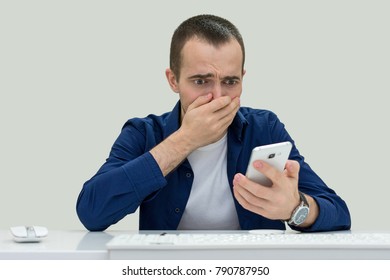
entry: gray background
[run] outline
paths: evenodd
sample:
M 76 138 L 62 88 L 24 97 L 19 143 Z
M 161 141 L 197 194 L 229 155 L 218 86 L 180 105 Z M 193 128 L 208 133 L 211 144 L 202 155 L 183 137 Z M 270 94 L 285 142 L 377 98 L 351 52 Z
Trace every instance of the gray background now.
M 138 1 L 0 1 L 0 133 L 0 228 L 23 224 L 45 225 L 50 229 L 83 229 L 75 212 L 76 199 L 83 183 L 93 175 L 104 161 L 124 122 L 131 117 L 142 117 L 150 113 L 160 114 L 171 109 L 179 97 L 168 88 L 164 73 L 167 66 L 170 38 L 177 25 L 190 16 L 202 13 L 213 13 L 230 19 L 240 29 L 246 44 L 247 58 L 242 105 L 273 110 L 285 124 L 301 152 L 315 171 L 347 201 L 352 215 L 353 229 L 367 229 L 390 230 L 389 213 L 389 115 L 388 104 L 390 68 L 389 12 L 390 5 L 387 1 Z M 124 219 L 110 229 L 137 229 L 139 217 L 135 214 Z

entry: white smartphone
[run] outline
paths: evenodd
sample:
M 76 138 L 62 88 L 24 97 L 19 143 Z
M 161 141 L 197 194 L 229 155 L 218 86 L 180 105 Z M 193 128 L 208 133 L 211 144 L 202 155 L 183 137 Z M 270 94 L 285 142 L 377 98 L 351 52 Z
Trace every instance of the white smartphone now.
M 271 165 L 280 171 L 284 170 L 285 166 L 292 148 L 292 144 L 289 141 L 267 145 L 257 147 L 253 149 L 251 155 L 247 169 L 246 177 L 253 181 L 265 186 L 272 186 L 272 181 L 260 172 L 254 168 L 253 163 L 257 160 L 261 160 Z

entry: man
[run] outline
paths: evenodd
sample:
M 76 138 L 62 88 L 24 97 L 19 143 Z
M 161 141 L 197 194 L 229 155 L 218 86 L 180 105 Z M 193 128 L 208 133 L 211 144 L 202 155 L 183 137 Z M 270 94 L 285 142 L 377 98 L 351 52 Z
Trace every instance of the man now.
M 286 141 L 294 142 L 276 116 L 270 111 L 240 107 L 245 56 L 244 44 L 238 29 L 227 20 L 211 15 L 199 15 L 184 21 L 176 30 L 172 38 L 170 54 L 170 68 L 166 70 L 166 76 L 171 89 L 178 94 L 180 100 L 172 111 L 160 116 L 150 115 L 145 118 L 135 118 L 128 121 L 113 146 L 109 157 L 94 177 L 85 183 L 77 201 L 77 212 L 82 223 L 88 230 L 104 230 L 124 217 L 140 208 L 139 230 L 234 229 L 285 229 L 285 220 L 294 230 L 307 231 L 341 230 L 350 228 L 350 217 L 348 209 L 343 200 L 314 173 L 294 145 L 284 171 L 280 172 L 264 162 L 256 161 L 253 166 L 268 177 L 273 183 L 271 187 L 259 185 L 244 176 L 252 149 L 257 146 Z

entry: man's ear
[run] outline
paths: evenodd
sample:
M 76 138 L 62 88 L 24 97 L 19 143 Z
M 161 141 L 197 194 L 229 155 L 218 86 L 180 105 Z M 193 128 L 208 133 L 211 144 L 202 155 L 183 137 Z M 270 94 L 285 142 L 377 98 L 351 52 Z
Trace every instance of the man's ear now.
M 167 80 L 172 90 L 177 93 L 179 92 L 179 89 L 175 74 L 173 72 L 169 67 L 165 72 Z

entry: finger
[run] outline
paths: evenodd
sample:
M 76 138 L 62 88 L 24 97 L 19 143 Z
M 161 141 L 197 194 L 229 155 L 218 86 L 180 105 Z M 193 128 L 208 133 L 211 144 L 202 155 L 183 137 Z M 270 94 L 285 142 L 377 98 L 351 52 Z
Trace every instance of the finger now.
M 215 112 L 218 116 L 220 120 L 226 119 L 229 122 L 233 119 L 240 107 L 240 99 L 238 98 L 234 98 L 228 105 L 222 108 Z
M 298 180 L 299 173 L 300 167 L 299 163 L 296 161 L 292 160 L 288 160 L 286 164 L 285 175 L 286 173 L 287 177 L 293 178 Z
M 272 166 L 266 162 L 264 161 L 258 160 L 253 163 L 254 168 L 263 174 L 268 178 L 274 183 L 279 181 L 281 177 L 282 173 Z
M 231 101 L 227 106 L 222 109 L 224 112 L 225 110 L 227 115 L 231 114 L 235 115 L 239 109 L 240 107 L 240 98 L 237 97 L 232 100 Z
M 210 106 L 210 110 L 214 112 L 218 111 L 226 107 L 230 104 L 231 104 L 232 100 L 229 96 L 223 96 L 212 100 L 209 105 Z
M 219 118 L 218 120 L 220 124 L 221 128 L 226 129 L 233 121 L 236 114 L 238 110 L 234 110 L 236 111 L 233 111 L 224 116 L 220 117 Z
M 261 215 L 264 211 L 264 210 L 261 206 L 257 205 L 255 205 L 249 202 L 242 193 L 243 189 L 238 186 L 234 186 L 233 191 L 234 195 L 236 199 L 243 208 L 252 212 L 253 212 L 257 213 Z
M 264 201 L 268 199 L 270 194 L 270 188 L 254 182 L 250 180 L 245 176 L 239 173 L 238 173 L 234 176 L 233 185 L 238 187 L 238 190 L 244 190 L 248 193 L 250 193 L 253 197 L 264 200 Z M 249 194 L 244 196 L 249 198 Z M 242 196 L 243 195 L 245 193 L 241 192 Z
M 212 95 L 210 92 L 209 94 L 200 96 L 197 98 L 189 105 L 188 110 L 189 111 L 195 108 L 197 108 L 205 104 L 209 103 L 212 99 Z

